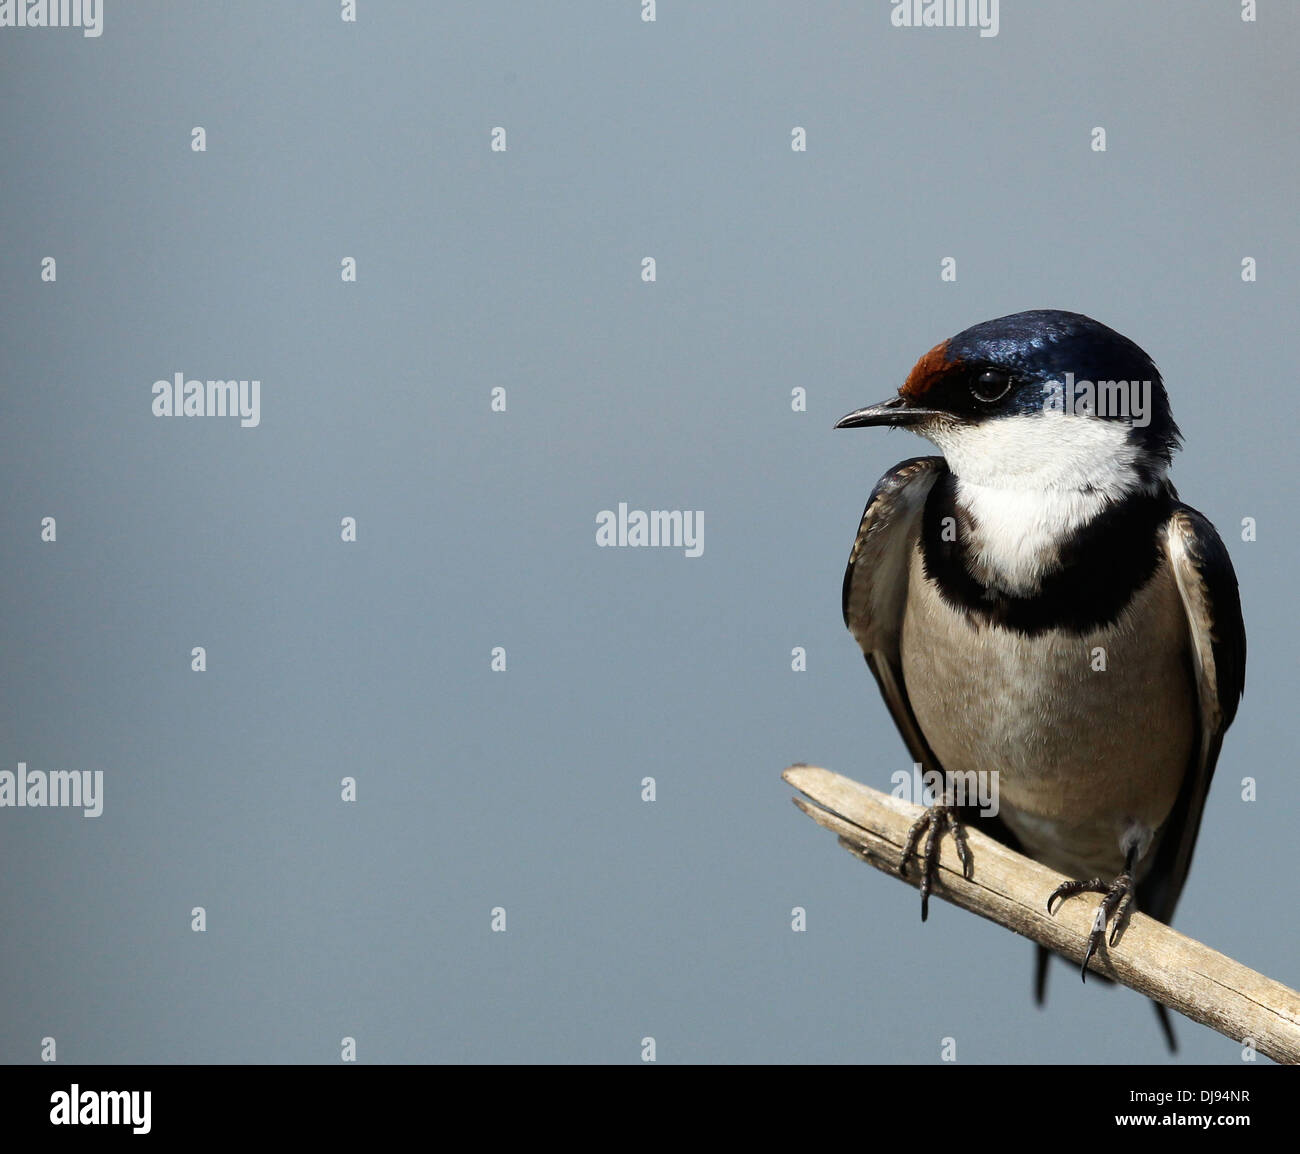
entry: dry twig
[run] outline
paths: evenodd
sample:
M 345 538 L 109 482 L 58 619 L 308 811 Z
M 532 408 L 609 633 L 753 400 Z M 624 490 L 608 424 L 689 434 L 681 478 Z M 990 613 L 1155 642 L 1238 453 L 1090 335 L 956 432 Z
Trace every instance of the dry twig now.
M 1250 1038 L 1257 1051 L 1281 1063 L 1300 1064 L 1300 994 L 1140 913 L 1134 913 L 1115 948 L 1103 948 L 1092 958 L 1089 968 L 1241 1043 Z M 966 829 L 974 861 L 973 878 L 964 879 L 951 839 L 944 838 L 935 894 L 1081 963 L 1097 902 L 1078 897 L 1065 902 L 1053 917 L 1046 912 L 1045 899 L 1066 878 L 973 829 Z M 922 809 L 824 769 L 798 764 L 784 771 L 783 778 L 812 801 L 794 797 L 795 804 L 822 826 L 837 834 L 842 845 L 861 859 L 895 877 L 908 830 Z M 906 880 L 918 884 L 919 867 L 913 865 Z

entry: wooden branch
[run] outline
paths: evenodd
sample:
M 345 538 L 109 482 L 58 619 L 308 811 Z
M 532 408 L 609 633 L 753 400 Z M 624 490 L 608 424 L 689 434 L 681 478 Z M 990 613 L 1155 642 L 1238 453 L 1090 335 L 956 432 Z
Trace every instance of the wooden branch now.
M 1249 1038 L 1257 1051 L 1281 1063 L 1300 1064 L 1300 994 L 1138 912 L 1133 914 L 1116 946 L 1102 945 L 1088 968 L 1133 989 L 1242 1044 Z M 973 878 L 964 879 L 951 836 L 944 836 L 933 895 L 996 922 L 1081 964 L 1099 897 L 1082 895 L 1067 900 L 1052 917 L 1046 910 L 1046 897 L 1066 878 L 968 826 L 966 830 L 973 859 Z M 824 769 L 797 764 L 785 770 L 782 778 L 812 800 L 791 799 L 816 822 L 838 835 L 841 846 L 895 878 L 908 831 L 922 809 Z M 914 863 L 906 880 L 918 886 L 920 873 Z

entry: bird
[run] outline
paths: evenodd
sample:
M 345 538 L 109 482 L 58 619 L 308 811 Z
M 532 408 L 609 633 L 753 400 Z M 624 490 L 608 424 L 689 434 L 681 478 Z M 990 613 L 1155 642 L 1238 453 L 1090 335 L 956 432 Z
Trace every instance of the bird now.
M 1071 879 L 1046 896 L 1049 915 L 1080 893 L 1101 894 L 1083 963 L 1083 978 L 1109 927 L 1113 949 L 1133 908 L 1168 924 L 1184 888 L 1216 762 L 1244 690 L 1246 639 L 1237 580 L 1226 547 L 1209 519 L 1181 501 L 1166 472 L 1181 441 L 1161 375 L 1148 353 L 1124 335 L 1081 313 L 1037 308 L 974 324 L 921 355 L 893 398 L 847 414 L 834 427 L 906 429 L 931 442 L 943 455 L 908 458 L 892 468 L 875 485 L 860 521 L 843 582 L 842 610 L 911 757 L 944 788 L 909 831 L 899 872 L 919 861 L 922 921 L 926 919 L 944 833 L 951 835 L 966 877 L 974 868 L 964 826 L 975 821 L 999 839 Z M 998 801 L 996 818 L 962 805 L 953 782 L 991 775 Z M 1043 1002 L 1049 951 L 1038 946 L 1034 993 Z M 1166 1009 L 1154 1003 L 1170 1049 L 1177 1047 Z

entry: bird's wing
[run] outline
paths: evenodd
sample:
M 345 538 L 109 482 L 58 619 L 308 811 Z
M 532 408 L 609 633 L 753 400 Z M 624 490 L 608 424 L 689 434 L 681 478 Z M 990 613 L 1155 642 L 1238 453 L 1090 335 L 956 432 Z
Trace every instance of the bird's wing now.
M 1172 916 L 1190 866 L 1206 798 L 1225 732 L 1234 718 L 1244 686 L 1246 641 L 1236 577 L 1227 551 L 1211 523 L 1196 510 L 1177 503 L 1166 527 L 1165 545 L 1188 621 L 1200 729 L 1190 764 L 1138 900 L 1142 910 L 1167 923 Z
M 849 559 L 843 586 L 843 612 L 845 623 L 861 647 L 893 719 L 915 761 L 920 762 L 926 770 L 942 770 L 921 733 L 908 698 L 902 672 L 900 639 L 909 575 L 910 556 L 918 534 L 921 515 L 934 482 L 948 470 L 943 457 L 931 456 L 905 460 L 880 479 L 868 500 Z

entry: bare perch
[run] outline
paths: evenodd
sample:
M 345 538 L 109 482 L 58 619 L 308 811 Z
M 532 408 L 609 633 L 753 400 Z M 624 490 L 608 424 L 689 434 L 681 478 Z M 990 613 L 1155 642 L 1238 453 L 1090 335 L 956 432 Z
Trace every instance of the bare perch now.
M 1251 1038 L 1257 1051 L 1281 1063 L 1300 1064 L 1300 994 L 1142 914 L 1134 912 L 1117 946 L 1100 950 L 1088 967 L 1240 1043 Z M 1046 897 L 1066 878 L 968 826 L 967 831 L 974 860 L 974 877 L 964 879 L 951 839 L 945 838 L 934 894 L 1082 963 L 1097 901 L 1071 898 L 1052 917 L 1045 909 Z M 794 797 L 793 802 L 816 822 L 838 835 L 841 844 L 861 859 L 896 877 L 908 830 L 922 809 L 819 767 L 796 765 L 785 770 L 783 778 L 812 801 Z M 916 885 L 920 872 L 916 866 L 906 879 Z

